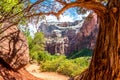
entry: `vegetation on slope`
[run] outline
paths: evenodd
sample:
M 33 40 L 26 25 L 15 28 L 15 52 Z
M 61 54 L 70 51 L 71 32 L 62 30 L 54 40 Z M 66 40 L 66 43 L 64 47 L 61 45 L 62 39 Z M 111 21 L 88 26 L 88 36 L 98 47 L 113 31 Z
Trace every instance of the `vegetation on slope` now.
M 90 57 L 92 54 L 92 53 L 89 49 L 85 49 L 74 53 L 71 55 L 67 57 L 64 55 L 52 55 L 46 51 L 45 52 L 44 46 L 45 48 L 45 42 L 43 33 L 39 32 L 35 34 L 33 39 L 31 36 L 28 36 L 28 40 L 30 52 L 30 56 L 32 60 L 36 60 L 40 65 L 40 71 L 49 72 L 56 72 L 72 77 L 78 74 L 79 74 L 89 66 Z
M 60 57 L 53 60 L 48 60 L 43 63 L 41 63 L 40 68 L 41 71 L 45 71 L 56 72 L 66 75 L 72 77 L 78 74 L 79 74 L 88 67 L 89 63 L 88 59 L 89 61 L 89 57 L 82 57 L 74 59 L 67 59 L 65 56 L 61 55 L 62 56 L 58 56 Z

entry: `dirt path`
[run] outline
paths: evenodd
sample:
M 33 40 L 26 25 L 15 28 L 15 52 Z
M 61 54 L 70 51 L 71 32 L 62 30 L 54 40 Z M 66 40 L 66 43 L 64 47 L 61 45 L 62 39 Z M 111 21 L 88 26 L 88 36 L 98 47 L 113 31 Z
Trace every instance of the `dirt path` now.
M 39 78 L 42 78 L 44 80 L 68 80 L 70 78 L 64 75 L 59 74 L 54 72 L 39 72 L 39 66 L 35 64 L 30 64 L 32 65 L 27 65 L 26 68 L 27 72 L 28 71 L 33 75 Z

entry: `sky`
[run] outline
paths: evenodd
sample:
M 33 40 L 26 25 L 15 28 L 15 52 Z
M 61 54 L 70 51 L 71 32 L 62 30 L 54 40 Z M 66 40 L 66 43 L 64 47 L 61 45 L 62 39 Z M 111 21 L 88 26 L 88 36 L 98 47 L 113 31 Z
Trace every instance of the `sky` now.
M 77 14 L 74 9 L 70 9 L 66 11 L 65 12 L 65 13 L 59 16 L 59 20 L 54 16 L 52 15 L 46 16 L 46 20 L 49 22 L 72 22 L 76 20 L 81 20 L 82 18 L 82 16 Z
M 59 21 L 55 16 L 51 15 L 47 16 L 46 17 L 47 22 L 72 22 L 76 20 L 81 20 L 83 15 L 78 15 L 76 9 L 77 8 L 71 8 L 67 10 L 61 15 L 60 14 Z M 55 0 L 44 0 L 46 1 L 42 3 L 45 5 L 49 5 L 50 7 L 51 3 L 53 6 L 53 2 L 51 2 Z M 32 4 L 33 3 L 37 1 L 38 0 L 30 0 Z M 55 5 L 59 8 L 60 7 L 59 4 Z M 45 9 L 44 8 L 42 9 L 41 7 L 41 11 Z M 73 1 L 75 0 L 71 0 Z M 59 10 L 59 9 L 58 8 L 58 10 Z

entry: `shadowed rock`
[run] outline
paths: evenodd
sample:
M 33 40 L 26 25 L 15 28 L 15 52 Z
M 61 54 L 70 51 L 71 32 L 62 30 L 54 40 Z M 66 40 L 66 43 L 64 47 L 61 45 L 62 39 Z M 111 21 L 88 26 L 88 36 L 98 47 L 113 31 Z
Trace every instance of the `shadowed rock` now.
M 12 69 L 16 70 L 21 68 L 26 65 L 29 61 L 29 51 L 27 41 L 25 37 L 22 33 L 17 27 L 13 25 L 14 26 L 7 26 L 11 24 L 5 23 L 4 23 L 1 28 L 0 31 L 1 29 L 0 33 L 1 31 L 0 38 L 0 58 L 2 58 Z
M 29 50 L 26 38 L 25 37 L 21 31 L 16 27 L 18 26 L 12 25 L 9 23 L 4 23 L 0 28 L 0 80 L 43 80 L 39 78 L 37 78 L 35 77 L 25 70 L 24 66 L 29 62 Z

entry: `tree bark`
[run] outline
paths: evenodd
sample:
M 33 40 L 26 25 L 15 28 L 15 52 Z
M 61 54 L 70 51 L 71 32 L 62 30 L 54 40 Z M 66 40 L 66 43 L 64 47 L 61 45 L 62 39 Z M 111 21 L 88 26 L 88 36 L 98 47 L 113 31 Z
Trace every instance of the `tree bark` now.
M 81 75 L 74 78 L 76 80 L 120 80 L 120 62 L 119 64 L 120 56 L 120 0 L 109 0 L 107 7 L 106 7 L 107 9 L 106 13 L 100 16 L 99 15 L 100 21 L 99 32 L 97 41 L 95 50 L 94 51 L 94 52 L 89 68 L 81 74 Z

